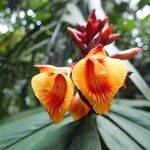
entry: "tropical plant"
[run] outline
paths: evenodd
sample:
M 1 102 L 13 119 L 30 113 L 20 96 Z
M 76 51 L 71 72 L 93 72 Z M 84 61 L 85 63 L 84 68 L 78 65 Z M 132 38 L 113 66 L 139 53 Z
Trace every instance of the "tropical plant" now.
M 54 1 L 43 0 L 39 2 L 39 0 L 23 2 L 21 4 L 23 8 L 33 7 L 31 10 L 19 10 L 17 21 L 13 26 L 14 32 L 12 33 L 8 32 L 1 40 L 1 53 L 2 57 L 1 62 L 1 89 L 0 93 L 2 101 L 0 103 L 0 108 L 5 114 L 1 114 L 1 117 L 35 107 L 40 105 L 34 96 L 30 86 L 31 77 L 36 73 L 31 71 L 34 64 L 48 64 L 62 66 L 70 64 L 79 54 L 78 49 L 75 48 L 66 34 L 66 29 L 71 23 L 73 28 L 76 23 L 85 23 L 84 15 L 86 18 L 88 13 L 87 5 L 92 11 L 95 7 L 97 17 L 105 18 L 105 14 L 103 8 L 104 6 L 106 12 L 110 17 L 110 21 L 115 24 L 115 31 L 119 30 L 122 34 L 121 38 L 116 44 L 119 48 L 112 45 L 105 47 L 108 54 L 113 57 L 112 52 L 117 54 L 120 49 L 127 49 L 126 43 L 128 43 L 138 37 L 142 38 L 144 37 L 143 43 L 147 43 L 147 30 L 149 25 L 147 23 L 149 16 L 140 20 L 133 20 L 121 18 L 124 14 L 125 10 L 120 9 L 128 7 L 129 2 L 124 1 L 117 5 L 116 6 L 117 1 L 102 1 L 102 6 L 99 0 L 80 1 L 69 2 L 60 0 Z M 77 121 L 73 121 L 69 114 L 67 114 L 62 122 L 56 125 L 49 118 L 47 114 L 42 108 L 33 109 L 0 121 L 0 149 L 8 149 L 13 150 L 27 149 L 32 150 L 34 149 L 69 150 L 79 149 L 84 150 L 91 150 L 110 149 L 114 150 L 126 149 L 124 150 L 143 149 L 148 150 L 150 146 L 149 142 L 150 136 L 150 131 L 149 114 L 150 106 L 149 102 L 150 98 L 150 88 L 132 64 L 136 64 L 137 57 L 130 64 L 129 60 L 125 62 L 129 70 L 134 72 L 130 77 L 134 84 L 134 85 L 128 80 L 126 95 L 121 92 L 117 95 L 124 98 L 116 98 L 111 107 L 110 112 L 106 115 L 98 115 L 92 112 Z M 131 32 L 136 31 L 140 24 L 145 24 L 145 31 L 141 30 L 135 38 Z M 144 1 L 138 3 L 139 10 L 148 3 Z M 149 51 L 144 52 L 144 57 L 140 57 L 140 60 L 143 60 L 149 56 Z M 111 14 L 112 8 L 108 9 L 108 4 L 112 4 L 111 6 L 115 8 Z M 5 39 L 14 39 L 15 36 L 17 41 L 7 40 Z M 25 18 L 21 18 L 21 13 L 25 14 Z M 124 99 L 128 94 L 128 98 L 135 98 L 133 99 Z M 144 100 L 136 100 L 138 96 Z M 16 9 L 17 5 L 11 8 L 12 10 Z M 135 92 L 129 93 L 130 88 Z M 80 95 L 83 100 L 84 98 L 82 92 Z M 26 20 L 27 24 L 23 25 L 24 20 Z M 131 43 L 132 46 L 136 46 L 136 43 Z M 143 47 L 147 44 L 141 46 L 143 49 L 149 47 Z M 12 14 L 9 12 L 7 17 Z M 129 40 L 125 40 L 128 36 Z M 51 8 L 51 13 L 48 12 Z M 45 15 L 42 14 L 43 10 Z M 124 22 L 128 24 L 126 26 Z M 22 25 L 19 24 L 20 21 Z

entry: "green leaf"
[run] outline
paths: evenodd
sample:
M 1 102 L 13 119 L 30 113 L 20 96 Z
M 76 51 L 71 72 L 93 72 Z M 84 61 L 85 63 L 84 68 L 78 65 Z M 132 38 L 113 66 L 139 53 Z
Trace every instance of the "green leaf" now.
M 126 31 L 131 31 L 134 27 L 135 26 L 134 21 L 135 20 L 131 20 L 126 18 L 120 18 L 122 19 L 118 19 L 118 23 L 116 24 L 119 24 L 118 28 L 123 31 L 128 32 Z
M 15 119 L 11 119 L 14 121 L 5 121 L 5 124 L 1 125 L 0 128 L 0 149 L 8 146 L 13 144 L 17 142 L 23 138 L 24 138 L 39 129 L 48 124 L 50 124 L 50 120 L 48 118 L 47 114 L 42 111 L 44 110 L 40 109 L 37 109 L 39 110 L 34 112 L 36 113 L 31 114 L 27 112 L 26 114 L 29 115 L 25 117 L 24 115 L 24 114 L 20 116 L 24 116 L 21 119 L 18 114 L 16 118 L 20 118 L 16 120 Z
M 130 149 L 139 149 L 138 145 L 132 140 L 117 126 L 109 120 L 107 118 L 101 117 L 97 117 L 97 119 L 98 129 L 105 142 L 109 149 L 116 150 L 122 149 L 123 150 L 127 150 L 130 146 Z
M 92 113 L 81 119 L 73 122 L 71 118 L 67 115 L 62 123 L 58 124 L 53 124 L 46 113 L 41 109 L 37 109 L 37 111 L 30 113 L 27 112 L 27 115 L 23 114 L 20 118 L 17 115 L 18 120 L 13 119 L 4 123 L 4 124 L 0 126 L 0 149 L 18 150 L 22 149 L 23 150 L 48 150 L 46 149 L 55 150 L 71 150 L 75 149 L 80 150 L 106 150 L 108 149 L 113 150 L 117 150 L 124 149 L 122 150 L 137 149 L 135 150 L 149 149 L 150 145 L 149 141 L 150 135 L 150 119 L 149 112 L 142 110 L 145 106 L 150 109 L 150 106 L 148 102 L 124 100 L 118 100 L 114 102 L 110 112 L 108 115 L 97 115 Z M 142 104 L 140 108 L 140 103 Z

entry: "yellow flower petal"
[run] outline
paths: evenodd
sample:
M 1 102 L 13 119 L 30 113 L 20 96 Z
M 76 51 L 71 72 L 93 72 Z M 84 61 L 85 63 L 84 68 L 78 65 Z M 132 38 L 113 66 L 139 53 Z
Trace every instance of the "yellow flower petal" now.
M 90 108 L 81 100 L 79 95 L 80 94 L 76 93 L 73 99 L 70 107 L 68 111 L 69 111 L 71 115 L 74 119 L 75 120 L 77 120 L 88 114 L 90 112 Z
M 32 80 L 31 84 L 36 96 L 45 108 L 49 115 L 55 123 L 56 123 L 60 122 L 63 118 L 65 113 L 69 107 L 71 103 L 71 101 L 73 97 L 74 90 L 74 86 L 70 78 L 63 74 L 59 73 L 55 73 L 51 74 L 44 72 L 41 73 L 33 77 Z
M 123 62 L 117 59 L 110 58 L 100 54 L 96 55 L 93 55 L 89 57 L 85 58 L 81 60 L 75 65 L 73 69 L 72 76 L 74 82 L 77 87 L 82 93 L 93 107 L 93 108 L 97 113 L 102 114 L 108 112 L 113 98 L 119 89 L 123 84 L 127 74 L 127 70 L 125 64 L 124 66 Z
M 37 67 L 40 71 L 41 72 L 49 73 L 60 72 L 67 75 L 68 76 L 70 76 L 72 69 L 71 67 L 57 67 L 50 65 L 35 65 L 35 67 Z

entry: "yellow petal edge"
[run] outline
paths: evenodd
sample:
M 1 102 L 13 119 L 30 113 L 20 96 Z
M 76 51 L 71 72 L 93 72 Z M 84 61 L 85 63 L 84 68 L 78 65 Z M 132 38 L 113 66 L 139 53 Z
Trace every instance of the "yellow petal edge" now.
M 99 54 L 95 54 L 91 56 L 89 56 L 79 61 L 74 67 L 72 73 L 72 77 L 74 82 L 77 87 L 82 93 L 93 107 L 93 108 L 96 112 L 100 114 L 104 114 L 108 112 L 110 108 L 112 101 L 113 98 L 119 89 L 124 83 L 127 73 L 127 69 L 123 62 L 121 60 L 117 59 L 110 58 L 106 56 Z
M 72 97 L 73 99 L 74 87 L 73 83 L 71 80 L 68 76 L 62 73 L 51 73 L 43 72 L 36 75 L 32 78 L 31 84 L 34 92 L 36 96 L 44 107 L 48 113 L 50 117 L 54 122 L 55 123 L 59 123 L 63 118 L 71 103 Z

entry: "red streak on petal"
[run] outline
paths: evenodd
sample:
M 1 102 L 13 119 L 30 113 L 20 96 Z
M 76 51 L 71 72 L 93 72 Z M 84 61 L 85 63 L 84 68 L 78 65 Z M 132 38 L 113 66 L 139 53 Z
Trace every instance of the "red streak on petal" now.
M 67 89 L 67 84 L 65 79 L 60 73 L 55 79 L 55 81 L 54 86 L 52 90 L 47 97 L 46 101 L 45 102 L 47 103 L 45 103 L 47 107 L 47 110 L 50 114 L 51 115 L 57 111 L 59 111 L 59 109 L 62 105 L 64 101 Z
M 88 60 L 86 64 L 87 67 L 86 72 L 86 79 L 88 84 L 89 92 L 91 92 L 92 97 L 94 95 L 95 95 L 97 99 L 98 104 L 99 103 L 103 103 L 108 104 L 108 100 L 110 99 L 108 99 L 110 95 L 111 90 L 112 92 L 112 87 L 107 76 L 106 76 L 102 78 L 98 78 L 95 73 L 94 69 L 94 65 L 93 61 L 89 60 Z M 102 63 L 104 63 L 103 61 Z

